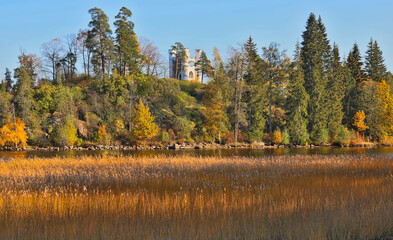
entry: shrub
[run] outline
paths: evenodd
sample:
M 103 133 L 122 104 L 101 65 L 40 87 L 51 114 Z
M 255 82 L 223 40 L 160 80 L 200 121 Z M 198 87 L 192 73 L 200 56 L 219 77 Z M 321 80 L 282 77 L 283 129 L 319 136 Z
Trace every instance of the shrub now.
M 271 142 L 271 138 L 269 133 L 265 133 L 263 136 L 263 141 L 266 143 L 270 143 Z
M 282 141 L 282 135 L 280 130 L 278 129 L 276 130 L 275 130 L 272 136 L 272 139 L 271 140 L 273 144 L 280 144 Z
M 287 145 L 290 143 L 290 139 L 289 134 L 286 128 L 282 133 L 282 144 Z
M 161 139 L 162 143 L 167 144 L 171 142 L 169 133 L 167 131 L 163 131 L 162 134 L 162 135 Z
M 341 145 L 348 145 L 351 138 L 351 134 L 350 132 L 345 126 L 341 125 L 340 130 L 336 138 L 335 143 Z
M 312 133 L 312 139 L 314 144 L 317 145 L 321 145 L 328 142 L 329 141 L 329 137 L 328 130 L 326 128 L 322 128 L 317 130 Z

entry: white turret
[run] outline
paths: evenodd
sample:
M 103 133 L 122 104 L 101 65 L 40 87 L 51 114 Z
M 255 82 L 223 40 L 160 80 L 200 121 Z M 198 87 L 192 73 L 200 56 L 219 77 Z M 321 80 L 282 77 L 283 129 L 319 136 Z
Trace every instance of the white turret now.
M 195 57 L 190 57 L 190 51 L 187 47 L 185 50 L 186 59 L 184 64 L 182 67 L 181 72 L 177 74 L 180 77 L 174 76 L 176 75 L 175 68 L 176 63 L 177 51 L 175 50 L 169 50 L 169 76 L 172 78 L 178 78 L 184 80 L 198 80 L 199 82 L 201 75 L 201 71 L 197 70 L 195 65 L 196 63 L 200 58 L 202 54 L 202 50 L 198 49 L 195 50 Z

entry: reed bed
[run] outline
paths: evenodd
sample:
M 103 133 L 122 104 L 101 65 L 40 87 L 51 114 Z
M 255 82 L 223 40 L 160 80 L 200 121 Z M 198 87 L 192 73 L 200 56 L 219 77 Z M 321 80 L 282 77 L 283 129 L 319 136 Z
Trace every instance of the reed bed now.
M 227 158 L 217 157 L 95 157 L 35 159 L 15 159 L 0 163 L 0 239 L 383 239 L 393 232 L 393 160 L 388 158 L 359 155 L 319 156 L 277 156 L 258 158 L 236 157 Z

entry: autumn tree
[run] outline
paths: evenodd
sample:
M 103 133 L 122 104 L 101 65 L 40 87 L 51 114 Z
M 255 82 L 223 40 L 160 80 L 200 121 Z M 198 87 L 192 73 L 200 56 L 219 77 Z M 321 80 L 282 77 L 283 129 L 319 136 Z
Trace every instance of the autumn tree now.
M 9 146 L 22 147 L 26 146 L 27 140 L 28 139 L 27 134 L 25 130 L 25 126 L 23 122 L 20 118 L 14 119 L 13 120 L 11 116 L 9 116 L 5 125 L 0 128 L 0 146 Z
M 121 76 L 125 76 L 127 72 L 129 74 L 134 74 L 140 71 L 139 66 L 140 53 L 139 44 L 137 40 L 137 37 L 134 31 L 134 23 L 130 19 L 132 15 L 131 11 L 125 7 L 122 7 L 119 12 L 116 16 L 116 21 L 113 23 L 116 27 L 115 34 L 116 32 L 116 55 L 117 59 L 116 63 L 118 71 Z
M 101 124 L 101 125 L 98 130 L 97 135 L 97 139 L 99 143 L 106 144 L 106 145 L 110 143 L 111 139 L 111 137 L 109 133 L 107 131 L 106 126 L 105 124 Z
M 242 102 L 245 84 L 244 82 L 244 78 L 246 67 L 245 63 L 246 63 L 245 53 L 243 45 L 240 49 L 232 48 L 230 54 L 227 65 L 227 73 L 230 80 L 231 85 L 232 89 L 232 100 L 231 98 L 233 113 L 232 118 L 234 134 L 234 142 L 238 142 L 239 130 L 241 122 L 246 122 L 245 117 L 245 110 L 243 102 Z
M 134 109 L 134 113 L 133 124 L 132 133 L 135 138 L 139 140 L 148 140 L 157 135 L 158 131 L 158 128 L 154 122 L 155 117 L 151 116 L 150 110 L 148 106 L 143 104 L 142 99 L 140 99 L 138 104 L 136 105 Z
M 223 99 L 223 103 L 227 106 L 229 105 L 230 99 L 230 82 L 227 75 L 224 63 L 220 55 L 219 51 L 220 50 L 215 47 L 213 49 L 213 55 L 214 57 L 212 61 L 212 77 L 211 75 L 212 80 L 216 85 L 219 89 L 221 93 Z
M 205 107 L 201 110 L 204 117 L 204 125 L 203 125 L 206 130 L 206 134 L 208 138 L 213 142 L 217 140 L 221 143 L 222 139 L 226 135 L 228 131 L 227 127 L 228 121 L 225 110 L 225 106 L 222 100 L 221 92 L 215 83 L 209 82 L 206 87 L 207 88 L 204 94 L 203 101 Z
M 368 129 L 369 128 L 365 123 L 365 115 L 364 111 L 358 111 L 355 115 L 353 120 L 353 124 L 356 128 L 358 132 L 359 133 L 364 131 Z
M 33 87 L 37 84 L 37 80 L 40 69 L 42 69 L 42 62 L 40 58 L 37 55 L 33 54 L 27 54 L 22 50 L 20 55 L 18 56 L 20 67 L 19 67 L 14 70 L 14 78 L 18 78 L 19 74 L 20 76 L 21 67 L 24 67 L 24 69 L 29 76 L 30 77 L 30 81 L 31 87 Z
M 93 8 L 89 10 L 92 19 L 89 23 L 90 30 L 88 31 L 88 35 L 86 41 L 88 42 L 87 46 L 92 53 L 92 63 L 94 64 L 97 73 L 102 74 L 103 79 L 107 72 L 109 72 L 111 61 L 113 57 L 113 46 L 114 46 L 111 35 L 112 31 L 109 24 L 107 15 L 99 8 Z
M 272 120 L 272 114 L 273 96 L 281 93 L 282 88 L 286 82 L 287 74 L 285 71 L 286 65 L 286 58 L 285 51 L 280 51 L 277 43 L 272 43 L 267 47 L 263 47 L 263 58 L 267 65 L 267 69 L 264 74 L 265 80 L 267 81 L 268 89 L 267 88 L 269 107 L 269 133 L 271 134 L 273 133 Z
M 140 37 L 139 39 L 141 59 L 141 68 L 144 73 L 149 76 L 161 76 L 165 75 L 165 72 L 167 69 L 166 65 L 160 52 L 157 46 L 155 46 L 153 42 L 148 39 L 144 37 Z

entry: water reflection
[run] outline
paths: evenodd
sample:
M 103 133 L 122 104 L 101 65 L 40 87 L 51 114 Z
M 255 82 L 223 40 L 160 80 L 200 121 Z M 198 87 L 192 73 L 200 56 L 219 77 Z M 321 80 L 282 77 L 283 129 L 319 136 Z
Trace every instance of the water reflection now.
M 326 155 L 349 154 L 357 154 L 380 155 L 389 156 L 393 157 L 393 147 L 367 148 L 339 148 L 328 147 L 324 148 L 287 148 L 265 149 L 221 149 L 199 150 L 141 150 L 119 151 L 29 151 L 7 152 L 0 152 L 0 159 L 15 158 L 52 157 L 68 157 L 91 156 L 116 156 L 120 155 L 143 156 L 149 156 L 164 155 L 169 157 L 172 156 L 221 156 L 225 157 L 234 156 L 263 157 L 261 156 L 282 155 L 313 154 Z

